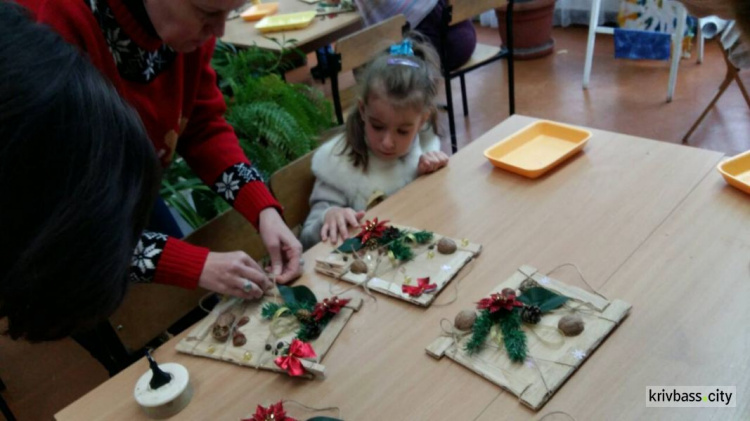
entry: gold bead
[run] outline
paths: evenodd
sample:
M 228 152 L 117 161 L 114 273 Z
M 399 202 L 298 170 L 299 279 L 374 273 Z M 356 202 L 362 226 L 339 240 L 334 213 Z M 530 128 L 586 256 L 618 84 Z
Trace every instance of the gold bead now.
M 461 240 L 461 243 L 462 247 L 467 247 L 469 244 L 469 240 L 465 238 Z
M 251 361 L 252 357 L 252 355 L 251 353 L 246 351 L 243 356 L 243 360 L 247 362 Z
M 435 255 L 434 251 L 431 251 L 431 250 L 427 252 L 427 255 L 428 259 L 433 259 Z
M 403 282 L 404 285 L 410 285 L 412 281 L 412 278 L 408 276 L 406 276 Z
M 212 345 L 210 345 L 207 350 L 208 353 L 210 354 L 214 354 L 216 350 L 214 346 Z

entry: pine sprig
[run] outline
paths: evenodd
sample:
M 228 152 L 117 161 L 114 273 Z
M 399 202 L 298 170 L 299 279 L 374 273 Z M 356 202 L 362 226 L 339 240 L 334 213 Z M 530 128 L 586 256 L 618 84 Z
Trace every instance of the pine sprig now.
M 472 336 L 465 346 L 465 349 L 470 355 L 480 350 L 484 344 L 494 322 L 490 316 L 490 314 L 487 310 L 483 310 L 478 315 L 472 327 Z
M 521 328 L 521 318 L 519 309 L 515 309 L 500 319 L 499 323 L 503 337 L 504 345 L 512 362 L 522 362 L 526 359 L 527 349 L 527 340 L 526 335 Z
M 388 246 L 388 251 L 392 253 L 395 259 L 402 261 L 407 261 L 412 259 L 414 255 L 410 247 L 406 245 L 403 238 L 398 238 L 390 243 Z

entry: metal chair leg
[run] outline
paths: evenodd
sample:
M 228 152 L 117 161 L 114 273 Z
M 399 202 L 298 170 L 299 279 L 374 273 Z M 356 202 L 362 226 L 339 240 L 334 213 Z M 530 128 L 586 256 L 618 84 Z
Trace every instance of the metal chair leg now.
M 451 150 L 454 155 L 457 151 L 457 140 L 455 123 L 453 102 L 451 85 L 451 81 L 449 77 L 445 77 L 446 94 L 447 104 L 447 110 L 449 121 L 449 126 L 451 142 Z
M 463 113 L 464 117 L 467 117 L 469 113 L 468 110 L 468 104 L 466 91 L 466 87 L 464 74 L 460 74 L 460 79 L 461 91 L 462 97 Z
M 509 106 L 509 115 L 515 115 L 515 96 L 514 73 L 514 59 L 513 36 L 513 9 L 514 1 L 510 0 L 508 2 L 506 13 L 507 41 L 508 54 L 507 63 L 507 71 Z

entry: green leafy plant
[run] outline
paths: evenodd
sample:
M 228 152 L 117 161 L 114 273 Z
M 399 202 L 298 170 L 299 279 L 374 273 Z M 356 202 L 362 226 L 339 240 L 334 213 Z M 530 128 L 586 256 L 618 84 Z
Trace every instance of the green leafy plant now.
M 320 133 L 333 126 L 333 115 L 331 103 L 325 98 L 322 92 L 307 85 L 286 83 L 280 75 L 292 66 L 289 58 L 305 56 L 293 47 L 294 40 L 276 41 L 281 47 L 281 52 L 264 50 L 256 46 L 241 51 L 218 40 L 212 62 L 219 78 L 219 87 L 225 95 L 228 109 L 225 117 L 237 134 L 242 149 L 266 180 L 278 169 L 315 148 L 318 143 Z M 212 218 L 228 209 L 229 205 L 200 180 L 181 158 L 177 158 L 165 172 L 160 193 L 166 202 L 179 213 L 192 228 L 197 228 Z

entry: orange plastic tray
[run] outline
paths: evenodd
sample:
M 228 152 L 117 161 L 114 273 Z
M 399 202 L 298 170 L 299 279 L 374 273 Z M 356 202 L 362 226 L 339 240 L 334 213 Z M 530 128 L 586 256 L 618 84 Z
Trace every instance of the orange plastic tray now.
M 305 12 L 291 13 L 265 17 L 256 24 L 255 28 L 261 32 L 265 33 L 270 32 L 281 31 L 305 28 L 310 25 L 316 16 L 316 11 L 307 11 Z
M 495 166 L 521 175 L 530 178 L 537 178 L 577 152 L 581 150 L 591 136 L 591 132 L 578 128 L 549 121 L 539 121 L 532 124 L 485 150 L 484 154 Z
M 749 194 L 750 194 L 750 151 L 747 151 L 719 164 L 717 168 L 727 182 L 729 184 Z
M 242 19 L 246 21 L 256 21 L 261 19 L 267 16 L 277 12 L 278 8 L 278 3 L 260 3 L 252 6 L 241 14 Z

